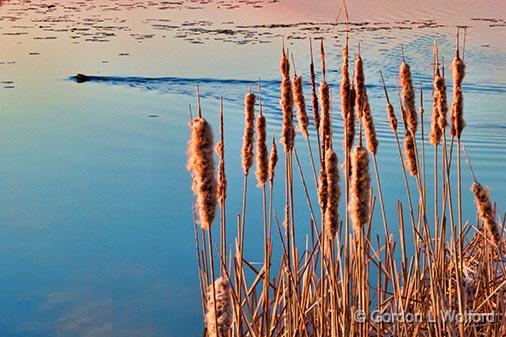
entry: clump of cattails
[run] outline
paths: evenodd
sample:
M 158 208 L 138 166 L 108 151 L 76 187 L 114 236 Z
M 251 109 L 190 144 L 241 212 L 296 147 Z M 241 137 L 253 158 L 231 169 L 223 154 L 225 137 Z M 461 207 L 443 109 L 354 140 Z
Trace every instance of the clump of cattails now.
M 206 325 L 209 337 L 227 337 L 233 321 L 230 287 L 229 281 L 224 277 L 219 277 L 214 283 L 214 290 L 212 284 L 208 286 L 206 294 Z
M 328 238 L 332 239 L 336 234 L 338 226 L 338 209 L 340 194 L 338 163 L 338 159 L 336 154 L 332 148 L 330 148 L 326 151 L 325 158 L 325 164 L 327 183 L 327 206 L 325 210 L 325 228 Z
M 360 233 L 363 227 L 367 222 L 369 217 L 370 187 L 369 161 L 367 151 L 362 147 L 355 147 L 351 154 L 351 181 L 349 209 L 353 227 L 356 233 Z
M 203 229 L 209 229 L 214 219 L 216 210 L 217 198 L 217 184 L 214 169 L 213 146 L 214 146 L 213 133 L 210 124 L 203 118 L 200 117 L 193 120 L 191 126 L 191 135 L 188 146 L 188 157 L 187 169 L 191 172 L 193 179 L 192 189 L 196 197 L 196 202 L 198 210 L 198 216 L 200 224 Z
M 412 176 L 416 176 L 418 174 L 417 155 L 416 157 L 415 141 L 414 137 L 410 130 L 406 130 L 405 136 L 404 139 L 404 149 L 406 157 L 406 163 L 408 167 L 409 171 Z
M 402 90 L 402 104 L 404 108 L 406 115 L 406 122 L 408 129 L 414 134 L 416 134 L 418 121 L 418 117 L 415 102 L 415 94 L 412 81 L 412 77 L 409 65 L 403 60 L 400 70 L 400 78 Z
M 247 176 L 253 163 L 254 153 L 253 155 L 254 145 L 254 127 L 255 122 L 254 109 L 256 97 L 253 93 L 249 93 L 245 95 L 245 123 L 243 140 L 242 149 L 242 166 L 244 174 Z
M 283 120 L 282 121 L 282 125 L 281 142 L 284 146 L 287 153 L 292 151 L 294 146 L 294 140 L 295 134 L 293 122 L 293 95 L 290 77 L 289 74 L 289 64 L 287 55 L 283 49 L 283 51 L 280 66 L 281 74 L 282 72 L 281 93 L 281 98 L 280 103 L 282 111 Z
M 346 41 L 346 45 L 343 49 L 343 54 L 342 73 L 340 90 L 341 102 L 341 111 L 345 129 L 344 148 L 347 151 L 349 151 L 353 145 L 354 138 L 355 134 L 355 118 L 354 114 L 353 103 L 350 96 L 350 83 L 348 65 L 348 44 Z
M 266 182 L 268 178 L 268 152 L 266 142 L 266 120 L 265 116 L 261 113 L 257 118 L 257 141 L 256 152 L 256 175 L 259 188 L 260 187 L 264 187 Z
M 486 188 L 479 183 L 475 181 L 472 185 L 471 189 L 474 195 L 476 205 L 478 212 L 479 217 L 482 222 L 485 229 L 489 236 L 497 246 L 499 244 L 501 235 L 499 224 L 495 215 L 490 197 L 490 193 L 488 188 Z
M 462 82 L 465 75 L 465 65 L 459 55 L 458 51 L 452 63 L 453 83 L 453 100 L 451 108 L 451 116 L 452 120 L 451 135 L 460 138 L 465 125 L 463 114 L 463 101 Z
M 219 204 L 223 205 L 227 196 L 227 180 L 225 170 L 224 145 L 224 130 L 223 113 L 223 109 L 221 105 L 220 114 L 220 139 L 216 145 L 216 151 L 219 160 L 218 165 L 217 190 L 217 197 Z
M 272 186 L 275 175 L 275 170 L 278 160 L 278 153 L 276 144 L 275 139 L 275 137 L 273 137 L 269 160 L 268 165 L 268 176 L 270 184 L 271 184 Z
M 293 88 L 292 86 L 294 97 L 294 101 L 297 112 L 298 126 L 299 130 L 303 135 L 304 137 L 308 137 L 309 134 L 308 131 L 309 120 L 307 114 L 305 101 L 303 93 L 302 77 L 300 75 L 294 77 L 293 82 Z

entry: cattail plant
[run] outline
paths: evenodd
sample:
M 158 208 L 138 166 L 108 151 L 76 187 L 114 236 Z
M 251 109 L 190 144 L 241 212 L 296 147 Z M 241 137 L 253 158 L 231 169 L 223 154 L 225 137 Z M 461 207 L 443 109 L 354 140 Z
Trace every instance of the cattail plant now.
M 346 43 L 344 47 L 342 52 L 343 56 L 341 81 L 340 91 L 341 101 L 341 111 L 344 124 L 345 135 L 343 145 L 343 147 L 346 153 L 349 153 L 353 144 L 355 133 L 355 119 L 352 98 L 350 92 L 350 83 L 348 65 L 348 39 L 346 36 Z
M 247 93 L 244 100 L 245 108 L 245 123 L 243 140 L 242 149 L 242 165 L 244 174 L 248 177 L 250 169 L 253 163 L 254 153 L 253 155 L 254 147 L 254 140 L 255 122 L 254 109 L 256 97 L 253 93 Z
M 331 132 L 331 122 L 330 99 L 330 88 L 326 80 L 326 76 L 325 53 L 322 39 L 320 47 L 320 51 L 322 66 L 322 73 L 323 79 L 320 85 L 319 91 L 320 97 L 320 103 L 322 110 L 321 114 L 320 127 L 320 138 L 322 142 L 322 157 L 324 157 L 326 149 L 330 146 Z
M 418 168 L 416 152 L 415 147 L 415 140 L 413 135 L 411 131 L 410 130 L 406 130 L 404 140 L 404 150 L 406 158 L 406 163 L 410 173 L 413 177 L 418 175 Z
M 457 46 L 456 55 L 452 63 L 453 85 L 453 99 L 451 109 L 452 122 L 451 133 L 452 137 L 456 136 L 457 138 L 461 138 L 462 131 L 465 126 L 465 122 L 463 116 L 463 103 L 462 82 L 465 75 L 465 65 L 463 61 L 460 57 L 458 48 Z
M 364 225 L 367 223 L 369 216 L 370 186 L 369 161 L 367 152 L 367 150 L 360 146 L 354 148 L 351 154 L 351 175 L 350 198 L 350 204 L 349 208 L 353 227 L 356 233 L 360 233 Z
M 412 81 L 412 77 L 410 67 L 406 62 L 405 58 L 403 53 L 403 61 L 401 65 L 400 72 L 400 79 L 402 90 L 402 102 L 406 116 L 406 123 L 409 131 L 412 132 L 413 136 L 416 134 L 418 121 L 418 117 L 415 104 L 415 94 Z
M 319 109 L 317 92 L 316 87 L 316 78 L 313 57 L 312 43 L 312 39 L 310 38 L 310 67 L 311 89 L 311 100 L 313 116 L 314 125 L 316 130 L 320 130 L 320 116 Z M 321 160 L 321 141 L 319 133 L 317 131 L 318 149 L 320 156 Z
M 338 210 L 340 194 L 338 163 L 338 159 L 336 154 L 332 148 L 326 150 L 325 161 L 325 165 L 327 181 L 327 206 L 325 212 L 325 228 L 328 238 L 331 239 L 336 235 L 339 219 L 338 214 Z
M 268 175 L 270 184 L 272 184 L 275 176 L 275 170 L 278 160 L 278 153 L 276 144 L 274 135 L 273 137 L 272 144 L 270 154 L 268 165 Z
M 261 106 L 261 100 L 260 103 L 260 111 L 256 121 L 257 134 L 256 153 L 256 175 L 258 187 L 263 188 L 268 178 L 268 153 L 266 141 L 266 119 L 264 115 Z
M 215 216 L 217 200 L 217 185 L 214 168 L 213 148 L 214 144 L 212 128 L 205 118 L 197 117 L 192 121 L 191 130 L 191 136 L 188 145 L 188 162 L 187 167 L 193 177 L 192 189 L 195 194 L 200 224 L 203 229 L 209 230 Z
M 282 123 L 281 142 L 284 146 L 286 154 L 292 151 L 294 146 L 294 140 L 295 134 L 293 122 L 293 96 L 291 82 L 289 72 L 290 67 L 287 55 L 283 49 L 280 68 L 282 74 L 281 91 L 281 99 L 280 103 L 282 111 L 283 118 Z
M 486 188 L 476 181 L 472 185 L 471 190 L 474 195 L 476 206 L 480 220 L 483 222 L 483 226 L 492 241 L 495 245 L 499 244 L 501 236 L 501 231 L 496 217 L 494 211 L 490 197 L 490 193 L 488 188 Z
M 214 281 L 214 286 L 209 286 L 207 291 L 206 314 L 206 325 L 209 337 L 227 337 L 231 327 L 233 319 L 232 312 L 232 304 L 230 290 L 230 283 L 225 277 L 221 277 Z M 216 294 L 213 296 L 213 291 Z

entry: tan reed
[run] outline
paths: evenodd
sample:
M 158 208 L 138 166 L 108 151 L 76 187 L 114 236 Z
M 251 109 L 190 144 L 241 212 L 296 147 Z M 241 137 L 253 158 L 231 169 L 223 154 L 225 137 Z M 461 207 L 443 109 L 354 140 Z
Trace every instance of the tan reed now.
M 303 93 L 302 77 L 300 75 L 294 77 L 292 85 L 292 89 L 294 94 L 294 101 L 297 111 L 298 127 L 303 136 L 307 138 L 309 134 L 308 131 L 309 120 L 307 114 L 305 101 Z
M 412 77 L 409 65 L 403 60 L 400 70 L 400 78 L 402 90 L 402 102 L 406 116 L 406 123 L 408 128 L 414 135 L 416 134 L 418 121 L 417 110 L 415 104 L 415 94 L 412 81 Z
M 282 113 L 283 118 L 282 123 L 281 142 L 284 146 L 286 153 L 290 152 L 293 150 L 295 134 L 293 122 L 293 96 L 291 82 L 289 74 L 289 64 L 287 55 L 283 49 L 280 67 L 283 78 L 281 84 L 281 98 L 280 102 Z
M 417 176 L 418 172 L 417 155 L 416 157 L 415 141 L 413 135 L 410 130 L 406 130 L 405 136 L 404 139 L 404 150 L 406 158 L 406 163 L 410 173 L 413 176 Z
M 341 192 L 340 191 L 338 164 L 338 159 L 336 154 L 332 148 L 326 150 L 325 161 L 325 165 L 327 181 L 327 206 L 325 212 L 325 228 L 328 238 L 331 239 L 336 235 L 339 219 L 338 212 L 339 200 Z
M 209 337 L 227 337 L 231 327 L 233 319 L 232 308 L 232 304 L 229 281 L 224 277 L 219 277 L 214 283 L 214 288 L 213 285 L 208 286 L 207 292 L 206 315 L 206 325 Z
M 214 145 L 213 134 L 211 126 L 204 118 L 198 117 L 193 120 L 191 127 L 191 136 L 188 145 L 188 160 L 187 169 L 191 172 L 193 179 L 192 189 L 196 197 L 196 204 L 198 209 L 199 223 L 203 229 L 208 230 L 213 222 L 215 215 L 217 200 L 217 184 L 214 169 L 213 147 Z
M 243 171 L 246 176 L 249 175 L 249 172 L 253 163 L 254 153 L 254 136 L 255 122 L 254 109 L 256 97 L 253 93 L 247 93 L 244 100 L 245 108 L 245 123 L 243 139 L 242 150 L 242 165 Z
M 370 187 L 369 161 L 367 152 L 362 146 L 356 146 L 351 153 L 351 179 L 349 209 L 354 230 L 356 234 L 360 233 L 363 227 L 367 222 L 369 217 Z

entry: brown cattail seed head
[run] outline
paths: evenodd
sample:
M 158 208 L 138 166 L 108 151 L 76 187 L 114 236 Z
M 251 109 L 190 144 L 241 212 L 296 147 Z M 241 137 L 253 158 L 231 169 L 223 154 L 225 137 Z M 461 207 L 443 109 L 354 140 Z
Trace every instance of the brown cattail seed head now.
M 415 94 L 412 82 L 412 78 L 410 68 L 406 62 L 402 62 L 400 70 L 400 78 L 402 89 L 402 103 L 405 111 L 406 117 L 406 123 L 409 130 L 415 135 L 417 130 L 418 118 L 415 103 Z
M 327 206 L 325 210 L 325 228 L 328 238 L 331 239 L 336 235 L 339 220 L 338 211 L 340 192 L 339 180 L 338 163 L 338 159 L 336 153 L 330 148 L 326 151 L 325 160 L 325 165 L 327 180 Z
M 223 205 L 227 196 L 227 181 L 225 171 L 224 147 L 224 143 L 221 139 L 216 146 L 216 152 L 219 158 L 218 169 L 217 193 L 217 198 L 219 203 Z
M 328 148 L 330 140 L 331 134 L 331 124 L 330 101 L 330 90 L 329 85 L 325 82 L 320 82 L 320 97 L 322 110 L 320 130 L 320 136 L 322 140 L 324 148 Z
M 299 130 L 303 135 L 304 137 L 308 137 L 309 133 L 308 132 L 308 128 L 309 120 L 307 114 L 305 101 L 303 93 L 302 77 L 299 75 L 294 78 L 293 83 L 293 90 L 295 107 L 297 108 L 297 112 L 298 126 Z
M 245 123 L 243 140 L 242 151 L 242 167 L 245 175 L 248 175 L 253 162 L 254 135 L 254 122 L 255 124 L 254 107 L 256 98 L 254 94 L 250 93 L 245 95 Z
M 456 56 L 452 63 L 453 83 L 453 95 L 454 95 L 451 109 L 452 115 L 452 122 L 451 135 L 456 137 L 460 139 L 465 123 L 463 115 L 463 104 L 462 82 L 465 75 L 465 66 L 460 57 Z
M 268 177 L 268 152 L 266 142 L 266 120 L 263 114 L 257 117 L 257 135 L 256 158 L 256 175 L 259 188 L 260 187 L 264 187 Z
M 217 195 L 216 191 L 217 187 L 216 179 L 214 169 L 213 146 L 213 135 L 211 125 L 203 118 L 195 118 L 191 126 L 191 136 L 188 146 L 188 160 L 187 169 L 191 172 L 193 179 L 192 189 L 196 197 L 196 202 L 198 210 L 198 216 L 200 224 L 203 229 L 209 229 L 214 219 L 215 215 L 217 199 Z
M 448 107 L 447 99 L 445 78 L 443 77 L 437 72 L 434 79 L 434 96 L 436 103 L 438 111 L 438 125 L 441 133 L 444 133 L 447 125 L 447 121 Z
M 318 196 L 320 207 L 324 214 L 327 207 L 328 193 L 328 182 L 325 162 L 325 158 L 322 158 L 321 162 L 320 163 L 320 169 L 318 181 Z
M 353 144 L 355 133 L 355 118 L 354 114 L 353 103 L 350 93 L 350 83 L 348 71 L 348 47 L 346 46 L 343 50 L 343 55 L 342 74 L 340 91 L 341 101 L 341 111 L 344 124 L 345 134 L 344 142 L 343 146 L 345 151 L 349 151 Z
M 377 137 L 376 133 L 373 119 L 372 114 L 368 100 L 367 94 L 364 94 L 365 100 L 363 103 L 362 121 L 364 128 L 367 147 L 371 154 L 376 155 L 377 153 L 379 143 Z
M 489 189 L 484 187 L 477 182 L 473 182 L 471 189 L 474 195 L 479 217 L 483 223 L 484 229 L 485 227 L 487 233 L 493 242 L 497 245 L 499 244 L 501 237 L 501 231 L 496 217 L 493 210 L 492 203 L 490 197 Z
M 318 97 L 316 91 L 316 78 L 315 74 L 314 65 L 312 61 L 310 65 L 311 85 L 311 100 L 313 113 L 313 117 L 316 130 L 319 130 L 320 126 L 320 118 L 318 102 Z
M 434 100 L 431 118 L 430 142 L 430 143 L 435 146 L 436 146 L 440 144 L 442 133 L 438 120 L 439 120 L 439 112 L 437 104 L 437 100 L 435 92 L 434 93 Z
M 351 154 L 351 179 L 349 209 L 352 222 L 355 233 L 358 234 L 362 229 L 364 224 L 368 221 L 369 215 L 370 185 L 369 162 L 367 151 L 362 147 L 355 147 Z
M 278 160 L 278 153 L 274 137 L 273 139 L 268 166 L 268 174 L 270 183 L 272 186 L 275 175 L 275 168 L 277 164 Z
M 209 337 L 227 337 L 233 320 L 232 311 L 232 305 L 229 281 L 223 277 L 219 277 L 214 283 L 214 292 L 213 289 L 213 285 L 209 285 L 206 294 L 207 299 L 206 304 L 206 325 Z
M 418 173 L 417 159 L 416 155 L 415 146 L 415 140 L 411 131 L 407 130 L 406 131 L 404 139 L 404 150 L 406 159 L 406 163 L 408 167 L 409 171 L 412 176 L 416 176 Z
M 295 134 L 293 122 L 293 95 L 292 90 L 291 81 L 289 77 L 289 70 L 288 59 L 284 51 L 281 62 L 281 70 L 283 78 L 281 84 L 281 97 L 280 104 L 282 111 L 282 125 L 281 142 L 284 146 L 285 152 L 289 152 L 293 151 Z
M 398 123 L 392 104 L 388 103 L 387 104 L 386 110 L 387 112 L 387 116 L 391 129 L 395 132 L 397 132 L 398 127 Z
M 358 112 L 359 120 L 362 118 L 362 110 L 361 105 L 364 100 L 364 96 L 366 93 L 365 78 L 362 59 L 359 55 L 355 61 L 355 69 L 354 90 L 355 106 Z

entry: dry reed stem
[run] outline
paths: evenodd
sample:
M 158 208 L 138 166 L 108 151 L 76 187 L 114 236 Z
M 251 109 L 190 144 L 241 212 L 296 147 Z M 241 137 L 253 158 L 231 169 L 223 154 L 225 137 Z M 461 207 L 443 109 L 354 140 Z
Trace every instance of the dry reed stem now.
M 327 205 L 325 213 L 325 230 L 329 239 L 333 239 L 335 236 L 337 231 L 339 219 L 338 212 L 339 200 L 341 192 L 340 191 L 339 180 L 338 161 L 337 154 L 330 148 L 326 151 L 325 160 L 325 165 L 327 181 Z
M 243 171 L 246 176 L 249 175 L 249 172 L 253 163 L 254 153 L 254 133 L 255 125 L 254 107 L 256 99 L 255 95 L 252 93 L 247 93 L 244 100 L 245 104 L 245 123 L 243 140 L 242 149 L 242 165 Z
M 206 321 L 206 325 L 209 337 L 227 337 L 233 321 L 230 285 L 229 281 L 224 277 L 219 277 L 214 283 L 215 296 L 213 296 L 213 287 L 211 284 L 207 290 Z
M 209 230 L 215 216 L 217 200 L 217 184 L 214 169 L 213 147 L 214 143 L 212 129 L 209 123 L 203 118 L 195 118 L 192 123 L 191 128 L 191 136 L 188 145 L 188 156 L 187 169 L 191 172 L 193 179 L 192 189 L 196 197 L 196 201 L 199 217 L 198 221 L 203 229 Z
M 367 151 L 362 147 L 355 147 L 351 154 L 351 172 L 350 201 L 349 210 L 354 230 L 356 234 L 360 233 L 363 227 L 367 222 L 369 218 L 370 186 L 369 161 Z
M 417 158 L 416 157 L 415 143 L 413 135 L 410 130 L 406 130 L 405 136 L 404 139 L 404 150 L 406 158 L 406 163 L 408 167 L 409 171 L 412 176 L 417 176 L 418 172 Z
M 500 240 L 501 236 L 501 232 L 499 224 L 495 215 L 494 209 L 490 197 L 490 193 L 489 188 L 486 188 L 479 183 L 475 181 L 472 185 L 471 189 L 474 195 L 477 211 L 478 209 L 478 214 L 488 235 L 496 245 L 499 245 Z
M 294 95 L 294 101 L 297 112 L 298 126 L 299 130 L 303 135 L 306 139 L 309 135 L 308 130 L 309 120 L 307 114 L 305 101 L 303 93 L 302 77 L 300 75 L 293 78 L 292 88 Z
M 256 176 L 259 187 L 264 187 L 266 182 L 268 178 L 268 165 L 269 157 L 266 142 L 266 119 L 264 115 L 260 114 L 257 118 L 257 124 L 256 122 L 257 132 L 256 160 Z
M 418 119 L 416 107 L 415 102 L 415 94 L 412 81 L 412 77 L 410 67 L 407 63 L 403 61 L 401 65 L 400 72 L 400 78 L 402 90 L 402 102 L 406 115 L 406 122 L 409 130 L 415 135 L 417 130 Z

